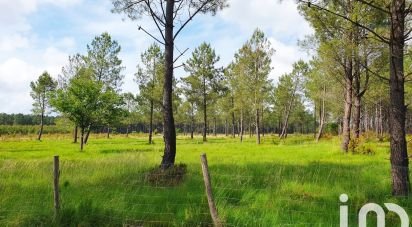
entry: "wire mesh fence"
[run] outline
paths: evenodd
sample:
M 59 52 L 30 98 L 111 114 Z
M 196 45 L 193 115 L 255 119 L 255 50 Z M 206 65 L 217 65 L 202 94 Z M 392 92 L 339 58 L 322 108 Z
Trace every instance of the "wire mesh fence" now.
M 10 160 L 3 161 L 0 167 L 0 211 L 0 226 L 125 226 L 129 227 L 142 226 L 213 226 L 206 195 L 200 165 L 190 165 L 185 172 L 161 173 L 150 168 L 142 167 L 145 163 L 106 161 L 102 160 L 95 166 L 86 161 L 60 159 L 60 175 L 59 188 L 61 205 L 58 216 L 54 216 L 53 201 L 53 164 L 51 156 L 50 161 Z M 384 169 L 377 165 L 343 165 L 314 162 L 309 164 L 293 165 L 286 163 L 261 163 L 257 165 L 215 165 L 209 162 L 213 193 L 219 216 L 225 226 L 338 226 L 340 218 L 339 207 L 346 204 L 349 208 L 349 223 L 356 223 L 360 207 L 369 202 L 381 204 L 385 202 L 395 202 L 402 206 L 408 214 L 412 214 L 412 206 L 411 199 L 393 198 L 388 191 L 391 182 L 389 165 Z M 340 193 L 348 193 L 349 201 L 343 205 L 339 200 Z M 396 216 L 388 216 L 388 222 L 395 226 L 399 222 Z M 377 171 L 384 171 L 388 174 L 376 174 Z

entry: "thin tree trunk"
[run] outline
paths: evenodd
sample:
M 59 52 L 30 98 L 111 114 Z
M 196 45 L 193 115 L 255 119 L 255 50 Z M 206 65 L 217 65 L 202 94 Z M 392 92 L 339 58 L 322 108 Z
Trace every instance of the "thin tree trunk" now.
M 110 125 L 107 125 L 107 139 L 111 138 L 110 137 Z
M 215 116 L 214 119 L 214 127 L 213 131 L 215 138 L 217 135 L 217 121 Z
M 83 127 L 81 127 L 81 151 L 83 151 L 84 143 L 84 136 L 85 128 Z
M 261 143 L 260 138 L 260 117 L 259 108 L 256 108 L 256 123 L 255 121 L 256 125 L 256 143 L 259 144 Z
M 320 115 L 320 119 L 318 132 L 316 137 L 316 141 L 318 142 L 322 136 L 323 132 L 324 125 L 325 119 L 325 100 L 326 90 L 326 86 L 324 85 L 323 89 L 322 104 L 320 108 L 321 113 Z
M 341 147 L 344 152 L 348 152 L 348 147 L 350 139 L 350 124 L 352 108 L 352 92 L 353 94 L 352 87 L 353 80 L 352 75 L 352 59 L 353 58 L 349 57 L 346 59 L 345 68 L 345 95 L 344 112 L 343 123 L 342 134 L 343 138 Z
M 89 137 L 90 135 L 91 129 L 91 125 L 89 125 L 87 129 L 86 135 L 84 140 L 84 144 L 87 144 L 88 142 Z
M 203 122 L 203 142 L 206 142 L 207 140 L 207 113 L 206 96 L 206 89 L 205 78 L 203 78 Z
M 44 111 L 42 110 L 40 122 L 40 128 L 38 136 L 38 140 L 40 141 L 43 133 L 44 121 Z
M 358 61 L 356 57 L 355 59 L 354 70 L 353 82 L 354 86 L 354 104 L 353 123 L 353 128 L 355 136 L 358 139 L 360 135 L 360 131 L 361 111 L 361 99 L 362 95 L 360 89 L 360 73 L 359 68 L 360 66 Z
M 249 138 L 253 137 L 252 136 L 252 116 L 250 116 L 248 120 L 248 124 Z
M 392 178 L 392 194 L 398 196 L 408 196 L 410 192 L 409 163 L 405 134 L 405 120 L 406 108 L 404 98 L 404 68 L 405 18 L 407 13 L 405 11 L 405 0 L 393 0 L 390 7 L 391 11 L 390 64 L 390 102 L 389 121 L 391 138 L 390 139 L 390 154 Z
M 126 128 L 126 137 L 129 137 L 129 129 L 130 125 L 128 124 Z
M 316 103 L 316 98 L 314 101 L 314 117 L 313 115 L 314 119 L 314 123 L 313 121 L 314 125 L 314 137 L 318 142 L 317 135 L 317 129 L 316 131 L 317 127 L 317 123 L 316 114 L 317 110 L 316 106 L 317 108 Z M 321 114 L 321 111 L 320 112 Z
M 379 109 L 379 134 L 381 139 L 383 136 L 384 131 L 383 126 L 383 122 L 382 107 L 382 100 L 380 100 Z
M 241 108 L 240 117 L 240 128 L 239 132 L 240 136 L 240 142 L 243 142 L 243 138 L 244 126 L 243 111 Z
M 190 127 L 190 131 L 191 135 L 190 133 L 190 138 L 193 139 L 194 129 L 194 121 L 192 116 Z
M 152 144 L 152 140 L 153 128 L 153 116 L 154 104 L 153 99 L 151 99 L 150 104 L 150 115 L 149 120 L 150 118 L 149 123 L 149 144 Z
M 234 109 L 234 99 L 233 97 L 231 98 L 232 104 L 232 114 L 231 112 L 232 116 L 232 137 L 235 138 L 236 131 L 235 120 L 235 113 L 233 107 Z
M 291 109 L 292 104 L 292 100 L 289 104 L 288 108 L 287 109 L 286 114 L 283 125 L 282 130 L 280 134 L 280 138 L 283 139 L 285 139 L 287 137 L 288 125 L 289 117 Z
M 163 93 L 163 115 L 164 125 L 163 123 L 164 131 L 164 140 L 165 146 L 164 153 L 161 164 L 161 169 L 166 169 L 173 166 L 175 162 L 176 150 L 176 134 L 174 121 L 173 114 L 173 104 L 172 100 L 173 84 L 173 79 L 174 43 L 173 21 L 174 13 L 174 0 L 166 0 L 166 12 L 165 19 L 166 23 L 165 30 L 165 71 Z
M 261 128 L 262 136 L 265 137 L 265 130 L 266 126 L 265 128 L 264 115 L 264 109 L 262 106 L 261 117 L 261 121 L 260 119 L 261 123 Z
M 225 118 L 225 135 L 227 138 L 228 134 L 228 120 L 229 119 Z
M 74 129 L 73 143 L 77 143 L 78 137 L 78 126 L 76 125 Z

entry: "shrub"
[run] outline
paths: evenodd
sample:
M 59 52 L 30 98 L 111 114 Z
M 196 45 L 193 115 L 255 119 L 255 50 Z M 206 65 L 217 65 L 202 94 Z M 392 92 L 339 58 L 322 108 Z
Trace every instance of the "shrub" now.
M 348 151 L 353 152 L 351 153 L 355 154 L 374 155 L 376 153 L 372 145 L 367 142 L 369 140 L 363 137 L 352 139 L 351 139 L 348 145 Z

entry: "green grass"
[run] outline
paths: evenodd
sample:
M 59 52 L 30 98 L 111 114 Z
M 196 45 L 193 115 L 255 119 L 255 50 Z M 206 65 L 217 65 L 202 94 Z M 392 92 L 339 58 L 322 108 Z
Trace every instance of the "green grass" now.
M 72 144 L 68 135 L 50 135 L 40 142 L 27 138 L 3 138 L 0 142 L 0 226 L 124 226 L 209 226 L 211 222 L 203 184 L 200 163 L 200 153 L 207 153 L 215 198 L 221 219 L 229 226 L 339 226 L 339 195 L 345 193 L 349 195 L 350 226 L 356 226 L 358 210 L 366 203 L 373 202 L 383 205 L 384 202 L 395 202 L 403 207 L 412 216 L 412 199 L 391 198 L 388 143 L 371 142 L 368 146 L 376 151 L 376 155 L 345 155 L 340 152 L 338 138 L 315 143 L 310 136 L 291 136 L 284 142 L 280 142 L 276 137 L 264 136 L 262 145 L 256 145 L 254 138 L 247 138 L 242 144 L 236 139 L 210 136 L 208 143 L 202 143 L 201 138 L 189 139 L 185 137 L 178 137 L 177 163 L 186 163 L 188 172 L 182 184 L 175 186 L 154 186 L 145 180 L 148 171 L 159 165 L 163 146 L 161 137 L 155 137 L 155 145 L 149 145 L 146 138 L 141 135 L 128 137 L 118 136 L 108 139 L 94 134 L 83 152 L 79 152 L 79 144 Z M 61 165 L 61 188 L 62 208 L 57 221 L 53 222 L 52 165 L 53 155 L 60 155 Z M 387 214 L 387 226 L 396 226 L 400 223 L 395 215 Z

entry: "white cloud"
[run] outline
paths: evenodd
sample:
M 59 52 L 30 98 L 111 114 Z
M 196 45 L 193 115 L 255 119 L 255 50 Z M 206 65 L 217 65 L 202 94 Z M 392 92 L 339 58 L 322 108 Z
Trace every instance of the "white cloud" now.
M 277 0 L 259 0 L 253 1 L 233 0 L 228 3 L 231 5 L 218 15 L 224 20 L 237 25 L 241 29 L 245 31 L 250 32 L 258 27 L 264 31 L 268 31 L 274 35 L 285 38 L 290 37 L 303 37 L 304 34 L 308 34 L 312 32 L 312 30 L 309 25 L 298 12 L 296 3 L 292 0 L 285 0 L 281 2 Z
M 15 33 L 8 36 L 0 37 L 0 51 L 13 51 L 19 48 L 21 48 L 28 47 L 29 43 L 29 39 L 17 33 Z
M 137 86 L 133 81 L 135 71 L 140 59 L 140 55 L 154 40 L 136 28 L 138 23 L 153 34 L 158 33 L 149 18 L 143 17 L 141 21 L 120 20 L 125 16 L 110 13 L 111 1 L 103 1 L 96 5 L 96 1 L 70 0 L 0 0 L 0 66 L 0 112 L 20 112 L 29 113 L 31 108 L 31 101 L 29 83 L 34 80 L 45 70 L 49 71 L 55 78 L 66 63 L 68 56 L 77 52 L 84 53 L 87 44 L 97 35 L 106 31 L 110 33 L 113 39 L 117 40 L 122 47 L 120 56 L 126 69 L 124 73 L 126 76 L 123 87 L 124 91 L 137 92 Z M 304 53 L 300 52 L 296 44 L 297 39 L 312 32 L 309 26 L 298 13 L 294 1 L 290 0 L 284 0 L 280 5 L 278 0 L 255 0 L 251 1 L 237 0 L 230 0 L 230 7 L 218 13 L 218 16 L 213 18 L 205 15 L 198 16 L 180 35 L 176 42 L 181 51 L 189 47 L 189 51 L 179 60 L 178 65 L 191 56 L 191 52 L 203 41 L 209 42 L 221 57 L 220 66 L 226 66 L 233 58 L 234 53 L 249 39 L 256 27 L 262 28 L 276 50 L 272 64 L 274 68 L 270 78 L 276 78 L 282 74 L 291 71 L 291 64 L 301 58 L 307 59 Z M 52 30 L 45 33 L 35 30 L 43 28 L 32 27 L 30 17 L 36 14 L 40 8 L 46 6 L 64 9 L 70 19 L 70 26 L 64 34 Z M 184 71 L 180 68 L 175 72 L 175 76 L 185 76 Z
M 288 73 L 292 71 L 292 64 L 299 60 L 307 60 L 311 57 L 304 52 L 299 50 L 300 49 L 296 45 L 292 45 L 285 44 L 279 41 L 272 37 L 268 39 L 271 42 L 272 46 L 276 51 L 272 58 L 272 65 L 273 69 L 270 77 L 276 81 L 277 83 L 277 79 L 283 74 Z
M 29 85 L 31 81 L 35 81 L 42 72 L 47 71 L 56 79 L 58 74 L 61 70 L 61 66 L 65 64 L 68 55 L 53 47 L 49 47 L 40 54 L 35 52 L 29 53 L 29 57 L 32 61 L 14 57 L 9 58 L 0 64 L 0 104 L 1 102 L 0 112 L 17 112 L 30 113 L 32 100 L 30 96 L 30 87 Z

